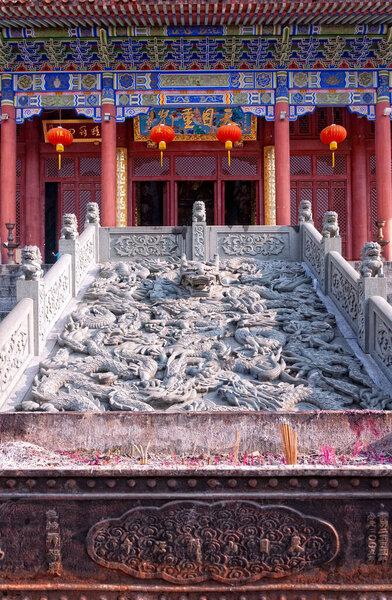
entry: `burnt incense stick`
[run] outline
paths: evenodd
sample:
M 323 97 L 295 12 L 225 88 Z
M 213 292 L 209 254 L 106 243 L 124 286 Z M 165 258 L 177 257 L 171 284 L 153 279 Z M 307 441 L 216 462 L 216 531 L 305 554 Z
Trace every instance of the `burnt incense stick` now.
M 239 448 L 240 438 L 240 432 L 236 430 L 236 434 L 234 448 L 234 454 L 233 463 L 235 466 L 238 465 Z
M 297 464 L 297 432 L 292 429 L 289 425 L 283 424 L 285 425 L 280 425 L 281 436 L 284 448 L 284 452 L 286 463 L 292 465 Z

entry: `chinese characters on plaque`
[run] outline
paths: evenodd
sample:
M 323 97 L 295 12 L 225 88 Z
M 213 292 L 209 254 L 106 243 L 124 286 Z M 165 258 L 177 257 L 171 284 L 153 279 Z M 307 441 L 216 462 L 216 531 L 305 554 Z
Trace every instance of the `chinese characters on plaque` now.
M 45 142 L 47 141 L 47 134 L 50 129 L 61 126 L 69 130 L 73 136 L 75 142 L 101 142 L 101 125 L 96 123 L 92 120 L 82 120 L 44 120 L 43 123 Z
M 149 132 L 155 125 L 163 124 L 168 125 L 174 129 L 177 141 L 184 140 L 216 140 L 215 132 L 221 126 L 231 122 L 238 124 L 243 132 L 242 140 L 251 140 L 256 139 L 256 118 L 250 114 L 245 113 L 238 107 L 223 108 L 197 107 L 190 107 L 188 108 L 169 109 L 165 108 L 153 108 L 147 114 L 138 116 L 134 121 L 135 141 L 147 141 Z

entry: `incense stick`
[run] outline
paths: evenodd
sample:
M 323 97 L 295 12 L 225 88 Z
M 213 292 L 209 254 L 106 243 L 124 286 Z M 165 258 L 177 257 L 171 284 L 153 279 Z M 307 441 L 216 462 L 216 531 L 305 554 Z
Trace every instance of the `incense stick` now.
M 292 465 L 297 464 L 297 432 L 292 429 L 289 425 L 283 424 L 285 425 L 280 425 L 280 430 L 283 444 L 284 448 L 284 452 L 286 463 Z
M 234 458 L 233 463 L 236 467 L 238 464 L 239 449 L 240 437 L 240 433 L 237 429 L 236 433 L 234 449 Z

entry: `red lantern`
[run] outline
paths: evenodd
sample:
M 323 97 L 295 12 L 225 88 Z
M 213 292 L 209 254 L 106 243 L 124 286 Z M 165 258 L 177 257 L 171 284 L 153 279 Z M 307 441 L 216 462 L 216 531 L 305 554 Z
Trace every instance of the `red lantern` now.
M 56 146 L 56 151 L 60 154 L 58 155 L 59 161 L 59 171 L 61 168 L 61 154 L 64 150 L 64 146 L 70 145 L 73 141 L 73 136 L 70 131 L 64 128 L 60 124 L 60 126 L 50 129 L 47 134 L 47 141 Z
M 174 130 L 171 127 L 164 124 L 159 124 L 151 129 L 149 135 L 152 141 L 158 144 L 161 151 L 161 167 L 163 164 L 163 152 L 166 148 L 166 145 L 174 140 L 175 134 Z
M 239 126 L 233 123 L 229 123 L 218 128 L 216 132 L 216 136 L 221 143 L 225 143 L 225 147 L 228 151 L 228 164 L 230 167 L 230 151 L 232 148 L 234 142 L 238 142 L 241 138 L 242 132 Z
M 334 152 L 337 148 L 338 144 L 344 141 L 347 135 L 346 129 L 339 125 L 333 124 L 328 126 L 321 131 L 320 136 L 321 141 L 325 144 L 329 144 L 329 147 L 332 152 L 332 167 L 335 167 Z

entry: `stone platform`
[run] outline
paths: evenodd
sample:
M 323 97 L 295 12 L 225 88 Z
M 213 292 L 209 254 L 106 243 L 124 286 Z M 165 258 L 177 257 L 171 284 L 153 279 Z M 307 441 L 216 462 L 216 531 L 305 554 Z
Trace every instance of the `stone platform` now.
M 146 464 L 127 470 L 95 466 L 71 469 L 11 469 L 0 473 L 0 588 L 4 598 L 63 600 L 105 599 L 110 600 L 198 600 L 207 598 L 216 600 L 353 599 L 381 600 L 392 597 L 389 545 L 390 534 L 389 515 L 392 509 L 391 466 L 336 466 L 226 467 L 221 466 L 158 468 Z M 392 433 L 392 414 L 351 412 L 280 414 L 273 413 L 175 414 L 91 415 L 13 414 L 0 416 L 1 440 L 40 441 L 47 448 L 101 450 L 126 444 L 151 442 L 151 454 L 172 448 L 180 455 L 202 451 L 210 454 L 230 451 L 237 430 L 241 436 L 240 454 L 258 447 L 274 452 L 280 446 L 278 423 L 286 422 L 298 431 L 300 452 L 313 452 L 326 442 L 341 452 L 348 452 L 357 442 L 370 444 Z

